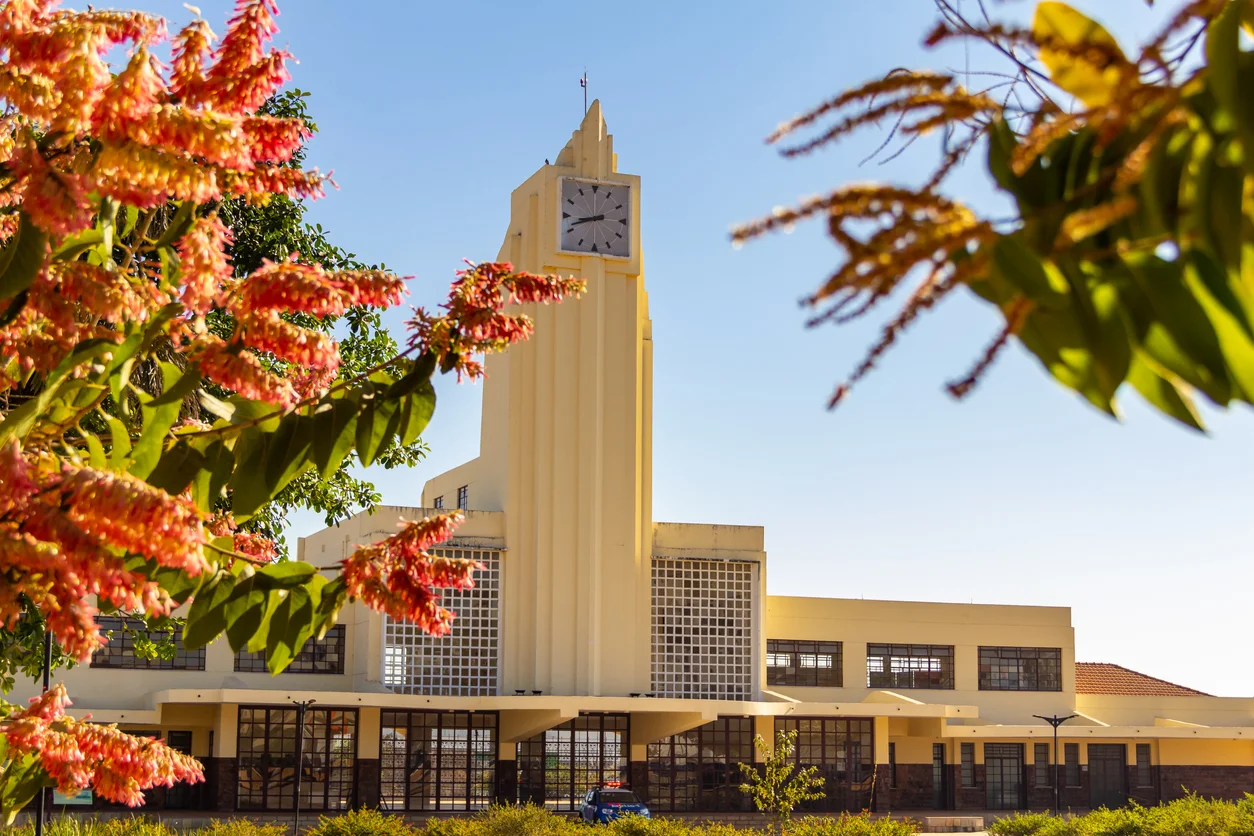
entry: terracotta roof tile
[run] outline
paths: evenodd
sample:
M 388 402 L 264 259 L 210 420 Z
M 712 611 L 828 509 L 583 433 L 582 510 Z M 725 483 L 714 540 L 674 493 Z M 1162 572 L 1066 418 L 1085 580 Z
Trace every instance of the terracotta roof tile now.
M 1203 692 L 1158 679 L 1111 663 L 1096 663 L 1076 662 L 1076 694 L 1135 696 L 1211 696 Z

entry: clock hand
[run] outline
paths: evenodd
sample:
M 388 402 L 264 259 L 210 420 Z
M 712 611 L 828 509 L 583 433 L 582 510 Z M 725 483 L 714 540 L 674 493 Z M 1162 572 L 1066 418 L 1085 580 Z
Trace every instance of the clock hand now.
M 595 215 L 572 222 L 571 227 L 586 223 L 600 221 L 604 220 L 604 215 Z

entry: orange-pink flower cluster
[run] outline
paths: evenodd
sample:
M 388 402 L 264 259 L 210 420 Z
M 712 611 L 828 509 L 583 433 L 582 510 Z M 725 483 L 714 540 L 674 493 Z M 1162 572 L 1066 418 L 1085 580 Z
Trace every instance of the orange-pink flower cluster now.
M 167 616 L 174 603 L 159 585 L 125 566 L 125 554 L 145 555 L 163 566 L 181 569 L 194 576 L 205 570 L 203 515 L 185 498 L 172 496 L 132 476 L 62 464 L 58 470 L 50 458 L 26 459 L 15 439 L 0 448 L 0 554 L 4 555 L 5 572 L 0 578 L 0 620 L 11 628 L 22 611 L 22 596 L 39 609 L 64 651 L 84 662 L 104 643 L 95 620 L 93 598 L 126 611 Z
M 468 263 L 470 268 L 458 272 L 447 303 L 442 306 L 448 313 L 436 316 L 419 307 L 410 323 L 411 344 L 433 353 L 443 365 L 449 357 L 459 377 L 474 379 L 483 376 L 483 367 L 474 355 L 501 350 L 530 336 L 533 326 L 527 315 L 505 313 L 506 304 L 547 303 L 582 294 L 587 287 L 583 279 L 514 271 L 512 263 Z
M 429 554 L 427 549 L 448 539 L 463 518 L 459 511 L 414 521 L 401 521 L 399 532 L 373 545 L 359 547 L 342 564 L 342 575 L 349 596 L 396 619 L 412 622 L 432 635 L 447 635 L 455 614 L 441 606 L 436 588 L 468 589 L 474 587 L 473 572 L 484 567 L 475 561 L 442 557 Z
M 170 787 L 180 782 L 197 783 L 205 781 L 201 765 L 190 756 L 176 751 L 160 740 L 136 737 L 120 732 L 115 725 L 102 725 L 76 720 L 65 715 L 64 710 L 70 704 L 63 685 L 59 684 L 32 700 L 30 706 L 0 722 L 0 729 L 7 741 L 10 758 L 33 753 L 61 792 L 71 795 L 89 787 L 106 800 L 134 807 L 144 804 L 143 791 L 158 786 Z

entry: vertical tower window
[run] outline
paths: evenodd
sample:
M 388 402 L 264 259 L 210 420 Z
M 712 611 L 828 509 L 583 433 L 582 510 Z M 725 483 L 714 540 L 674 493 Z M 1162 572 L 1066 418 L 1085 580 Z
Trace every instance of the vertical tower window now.
M 1137 787 L 1153 787 L 1151 760 L 1151 745 L 1143 742 L 1136 744 L 1136 761 Z
M 1036 787 L 1052 787 L 1052 773 L 1050 761 L 1050 743 L 1037 743 L 1034 745 L 1035 777 L 1034 783 Z
M 961 761 L 961 782 L 963 787 L 975 787 L 975 747 L 974 743 L 963 742 L 960 747 Z
M 457 507 L 461 510 L 468 510 L 468 486 L 464 485 L 457 488 Z
M 444 499 L 442 495 L 434 498 L 433 503 L 433 508 L 437 510 L 442 510 L 444 507 Z
M 1079 787 L 1081 784 L 1079 754 L 1079 743 L 1064 743 L 1065 771 L 1065 786 L 1072 787 Z

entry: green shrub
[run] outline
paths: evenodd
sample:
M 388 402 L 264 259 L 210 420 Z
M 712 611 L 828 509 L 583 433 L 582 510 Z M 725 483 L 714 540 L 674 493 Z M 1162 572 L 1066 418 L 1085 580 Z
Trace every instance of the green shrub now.
M 289 829 L 287 825 L 279 824 L 260 824 L 244 818 L 233 818 L 222 820 L 213 819 L 208 825 L 189 832 L 186 836 L 289 836 Z
M 1017 814 L 991 823 L 987 831 L 994 836 L 1254 836 L 1254 796 L 1249 795 L 1240 802 L 1206 800 L 1194 794 L 1167 804 L 1146 808 L 1135 804 L 1113 810 L 1101 809 L 1082 816 L 1055 817 L 1048 814 Z
M 309 836 L 415 836 L 415 830 L 400 817 L 384 813 L 376 809 L 358 809 L 336 816 L 325 816 L 320 818 L 317 825 L 309 831 Z M 206 834 L 206 836 L 233 836 L 233 834 Z
M 998 819 L 990 823 L 987 828 L 989 834 L 993 836 L 1035 836 L 1056 819 L 1052 815 L 1045 813 L 1016 813 L 1005 818 Z
M 589 836 L 588 832 L 572 819 L 555 814 L 543 807 L 529 804 L 520 806 L 494 806 L 473 816 L 438 820 L 429 819 L 420 836 Z
M 793 822 L 787 829 L 788 836 L 910 836 L 919 832 L 917 823 L 909 820 L 895 820 L 887 818 L 871 818 L 870 813 L 864 812 L 856 815 L 844 814 L 837 816 L 807 816 Z
M 142 816 L 124 816 L 113 818 L 81 818 L 70 816 L 51 817 L 45 828 L 45 836 L 177 836 L 174 832 L 161 822 Z M 33 824 L 29 822 L 20 828 L 14 828 L 9 832 L 14 836 L 33 836 Z

